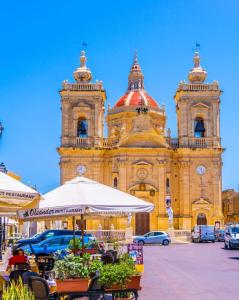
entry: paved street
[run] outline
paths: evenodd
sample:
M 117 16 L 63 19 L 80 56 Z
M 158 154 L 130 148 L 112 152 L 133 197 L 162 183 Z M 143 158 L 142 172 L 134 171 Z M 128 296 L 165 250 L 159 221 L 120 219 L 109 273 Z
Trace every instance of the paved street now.
M 158 300 L 162 299 L 179 300 L 202 300 L 212 300 L 239 299 L 239 250 L 223 250 L 224 243 L 204 243 L 202 244 L 191 244 L 163 246 L 144 246 L 144 253 L 145 271 L 142 284 L 143 289 L 140 295 L 140 299 L 145 300 Z

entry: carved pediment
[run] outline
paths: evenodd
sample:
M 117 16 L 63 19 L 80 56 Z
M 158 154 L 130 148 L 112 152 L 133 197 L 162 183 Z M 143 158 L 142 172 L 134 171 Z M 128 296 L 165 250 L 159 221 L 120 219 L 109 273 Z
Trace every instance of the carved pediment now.
M 195 104 L 190 108 L 193 109 L 207 109 L 208 111 L 209 107 L 209 106 L 204 103 L 200 102 Z
M 199 198 L 201 199 L 197 199 L 197 200 L 193 202 L 193 205 L 203 205 L 201 206 L 205 205 L 203 206 L 208 205 L 206 206 L 211 205 L 212 205 L 209 201 L 203 198 Z
M 138 166 L 152 166 L 152 164 L 147 162 L 148 161 L 142 161 L 144 160 L 133 163 L 133 165 Z

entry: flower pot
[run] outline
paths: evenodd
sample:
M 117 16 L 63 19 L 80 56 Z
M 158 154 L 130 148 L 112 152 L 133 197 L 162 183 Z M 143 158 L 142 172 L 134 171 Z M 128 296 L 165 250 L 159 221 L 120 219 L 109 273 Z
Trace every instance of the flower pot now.
M 95 248 L 91 249 L 84 249 L 84 253 L 93 254 L 97 254 L 98 250 L 97 252 L 97 249 L 93 249 Z
M 62 292 L 78 292 L 87 291 L 88 289 L 89 284 L 90 280 L 89 278 L 79 278 L 75 279 L 68 279 L 62 280 L 56 279 L 57 288 L 57 292 L 61 293 Z
M 116 290 L 133 289 L 139 290 L 141 289 L 140 285 L 141 275 L 136 275 L 138 276 L 132 276 L 129 280 L 125 285 L 123 288 L 121 286 L 114 284 L 109 287 L 106 289 L 107 291 L 110 290 Z

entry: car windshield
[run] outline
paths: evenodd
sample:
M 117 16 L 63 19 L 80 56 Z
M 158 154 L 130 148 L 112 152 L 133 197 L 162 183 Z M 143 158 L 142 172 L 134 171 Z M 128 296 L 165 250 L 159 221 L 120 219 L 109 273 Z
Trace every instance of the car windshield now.
M 41 235 L 40 234 L 40 233 L 37 233 L 30 238 L 36 238 Z
M 236 227 L 231 227 L 231 232 L 233 233 L 237 233 L 235 234 L 239 233 L 239 226 L 234 226 Z

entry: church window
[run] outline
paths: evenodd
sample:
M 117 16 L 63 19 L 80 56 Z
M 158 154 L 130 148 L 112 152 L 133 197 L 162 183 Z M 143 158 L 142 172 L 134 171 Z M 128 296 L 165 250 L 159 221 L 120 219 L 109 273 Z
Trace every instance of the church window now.
M 77 137 L 86 138 L 88 135 L 88 123 L 86 119 L 80 119 L 78 120 L 77 129 Z
M 113 181 L 114 188 L 116 188 L 117 190 L 118 186 L 118 180 L 116 176 Z
M 170 193 L 170 182 L 168 177 L 166 180 L 166 192 L 169 193 Z
M 195 119 L 194 132 L 194 136 L 197 138 L 201 138 L 205 136 L 205 131 L 204 120 L 201 118 L 197 118 Z

